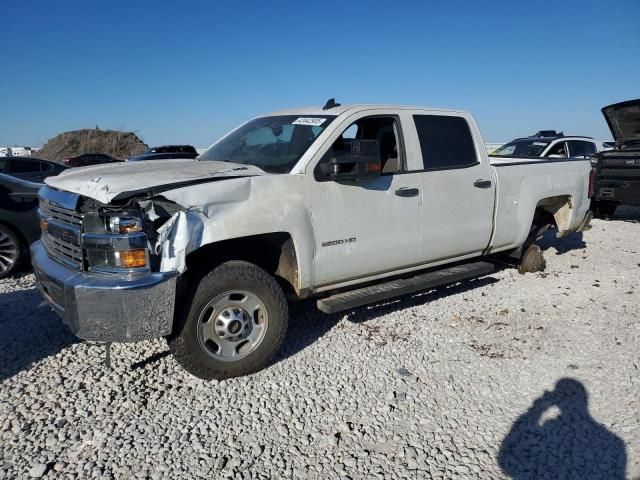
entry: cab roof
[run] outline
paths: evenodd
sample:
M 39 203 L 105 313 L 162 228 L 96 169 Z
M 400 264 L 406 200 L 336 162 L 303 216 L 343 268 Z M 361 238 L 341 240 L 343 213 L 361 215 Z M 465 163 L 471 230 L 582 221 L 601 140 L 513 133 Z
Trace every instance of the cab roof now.
M 325 109 L 321 106 L 309 106 L 296 108 L 286 109 L 270 112 L 261 116 L 290 115 L 313 115 L 328 116 L 326 115 L 337 116 L 346 113 L 352 113 L 360 111 L 375 109 L 396 110 L 419 110 L 445 112 L 460 114 L 467 112 L 461 110 L 437 108 L 431 107 L 402 105 L 394 104 L 348 104 L 344 105 L 340 105 Z

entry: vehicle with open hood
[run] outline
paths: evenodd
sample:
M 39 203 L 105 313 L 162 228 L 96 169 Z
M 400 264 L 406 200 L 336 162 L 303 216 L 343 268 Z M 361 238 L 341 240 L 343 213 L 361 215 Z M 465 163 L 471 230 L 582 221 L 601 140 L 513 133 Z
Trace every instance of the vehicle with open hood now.
M 165 336 L 176 359 L 187 371 L 202 378 L 226 378 L 251 373 L 263 368 L 278 351 L 287 331 L 289 302 L 314 297 L 321 312 L 332 313 L 493 272 L 495 255 L 511 255 L 523 273 L 543 267 L 540 249 L 533 243 L 543 230 L 553 226 L 560 237 L 589 227 L 589 159 L 489 159 L 473 116 L 464 111 L 390 105 L 340 105 L 331 100 L 325 106 L 286 110 L 253 118 L 220 139 L 195 160 L 164 160 L 160 170 L 154 162 L 123 163 L 69 170 L 49 180 L 40 193 L 42 240 L 32 246 L 32 259 L 39 286 L 46 300 L 81 339 L 121 343 Z
M 615 140 L 615 145 L 613 149 L 601 152 L 597 156 L 595 161 L 594 192 L 592 200 L 592 207 L 596 215 L 607 217 L 613 215 L 618 205 L 624 204 L 633 205 L 640 205 L 640 98 L 607 106 L 601 110 Z

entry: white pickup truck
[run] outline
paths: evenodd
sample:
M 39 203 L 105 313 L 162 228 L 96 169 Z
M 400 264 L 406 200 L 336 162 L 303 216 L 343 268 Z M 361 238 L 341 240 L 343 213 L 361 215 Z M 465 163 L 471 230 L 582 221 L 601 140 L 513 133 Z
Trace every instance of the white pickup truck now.
M 200 378 L 224 378 L 247 374 L 263 368 L 280 348 L 288 325 L 288 302 L 316 296 L 319 310 L 331 313 L 492 272 L 495 254 L 509 255 L 530 264 L 536 232 L 552 224 L 560 236 L 585 229 L 589 223 L 589 159 L 489 159 L 474 118 L 464 111 L 399 106 L 365 105 L 341 106 L 330 101 L 324 107 L 284 110 L 250 120 L 222 138 L 196 159 L 102 165 L 68 170 L 47 180 L 40 194 L 41 240 L 31 246 L 32 261 L 42 294 L 78 337 L 91 341 L 126 342 L 165 336 L 178 363 Z

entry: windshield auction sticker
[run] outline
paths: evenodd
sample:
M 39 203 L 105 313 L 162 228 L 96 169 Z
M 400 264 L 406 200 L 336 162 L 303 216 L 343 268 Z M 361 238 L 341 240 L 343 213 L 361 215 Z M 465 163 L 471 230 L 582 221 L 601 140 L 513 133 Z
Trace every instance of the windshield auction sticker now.
M 294 125 L 300 125 L 319 126 L 327 120 L 324 118 L 301 117 L 300 117 L 291 123 Z

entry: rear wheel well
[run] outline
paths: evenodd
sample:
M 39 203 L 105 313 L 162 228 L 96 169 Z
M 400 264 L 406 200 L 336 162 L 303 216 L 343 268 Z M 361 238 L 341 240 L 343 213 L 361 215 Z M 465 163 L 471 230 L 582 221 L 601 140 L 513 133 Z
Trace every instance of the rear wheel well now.
M 276 278 L 278 282 L 288 296 L 299 297 L 298 266 L 295 248 L 290 234 L 285 232 L 276 232 L 225 240 L 205 245 L 188 255 L 186 259 L 187 271 L 189 276 L 206 274 L 218 265 L 226 261 L 235 260 L 242 260 L 257 265 Z
M 536 206 L 533 219 L 533 225 L 538 228 L 548 225 L 554 227 L 560 231 L 565 231 L 569 229 L 571 220 L 571 213 L 573 206 L 572 197 L 569 195 L 562 195 L 560 196 L 550 197 L 540 200 Z

